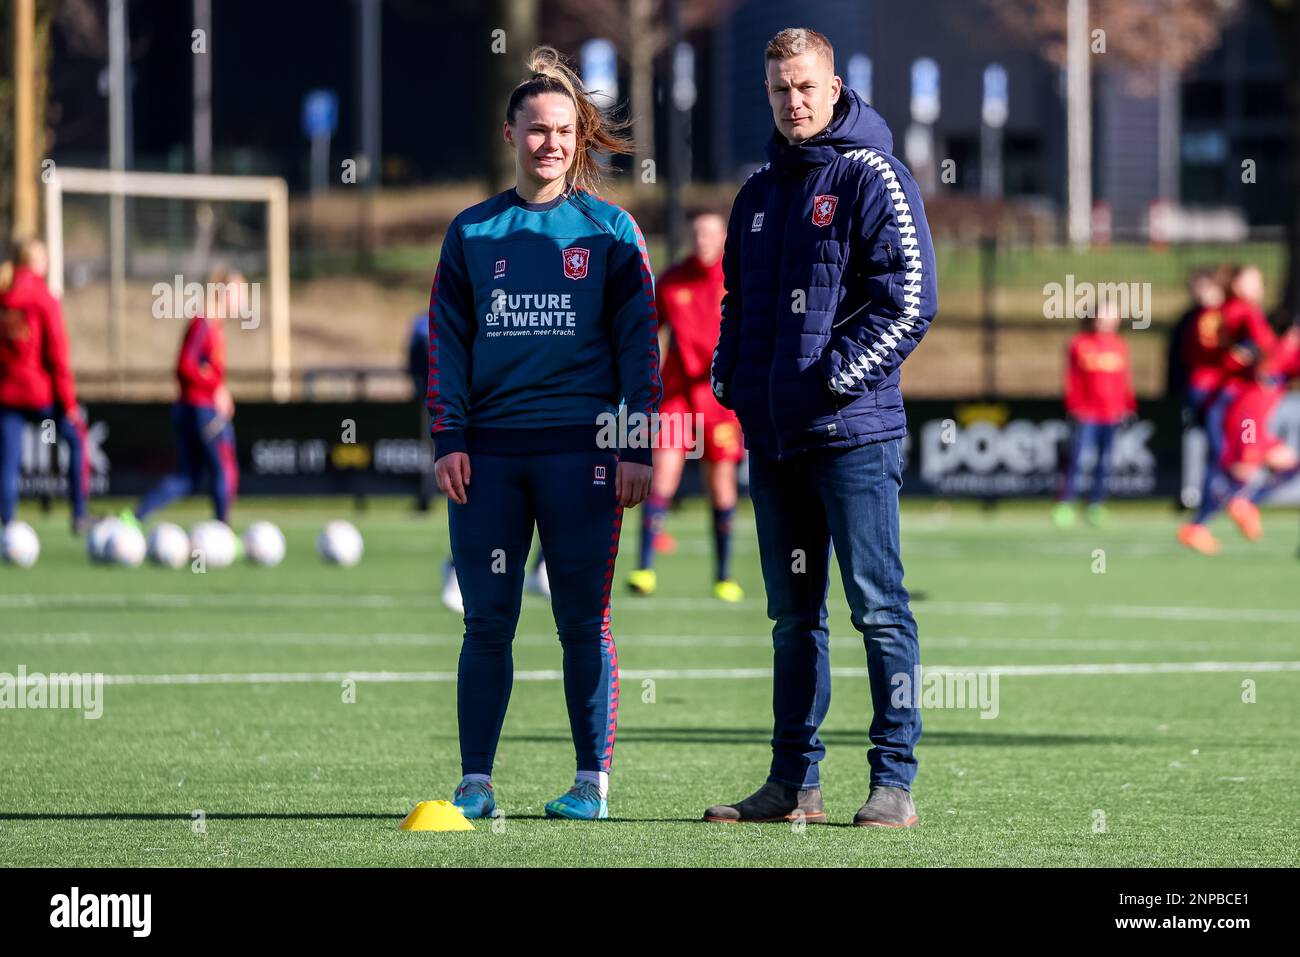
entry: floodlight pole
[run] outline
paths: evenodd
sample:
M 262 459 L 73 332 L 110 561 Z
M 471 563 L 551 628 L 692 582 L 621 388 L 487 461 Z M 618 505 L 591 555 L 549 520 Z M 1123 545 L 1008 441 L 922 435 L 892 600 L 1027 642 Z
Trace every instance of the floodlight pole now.
M 675 96 L 670 95 L 668 99 L 669 121 L 667 125 L 668 167 L 667 187 L 665 193 L 667 220 L 667 254 L 669 263 L 675 262 L 683 230 L 683 218 L 680 196 L 680 186 L 684 178 L 683 159 L 684 140 L 689 114 L 679 108 Z M 670 49 L 675 55 L 682 38 L 680 11 L 678 0 L 667 0 L 670 35 Z M 671 85 L 676 83 L 676 63 L 674 59 Z
M 191 50 L 193 64 L 192 87 L 192 127 L 194 170 L 196 174 L 209 175 L 212 171 L 212 77 L 211 58 L 213 49 L 211 0 L 193 0 L 193 29 L 201 32 L 202 52 L 193 50 L 193 35 Z M 197 209 L 198 230 L 195 239 L 194 258 L 195 268 L 203 269 L 210 258 L 215 238 L 216 224 L 211 205 L 203 202 Z
M 211 99 L 212 81 L 211 58 L 212 27 L 211 0 L 193 0 L 194 29 L 202 32 L 203 44 L 203 53 L 192 53 L 193 77 L 193 136 L 194 170 L 200 174 L 210 174 L 212 170 L 212 106 Z
M 360 266 L 368 269 L 373 263 L 374 243 L 373 218 L 374 192 L 382 178 L 382 133 L 381 0 L 357 0 L 358 41 L 357 76 L 361 156 L 358 170 L 361 188 L 358 237 Z
M 110 169 L 122 172 L 125 168 L 126 142 L 126 47 L 125 0 L 109 0 L 109 151 Z M 116 192 L 109 198 L 110 214 L 110 304 L 108 328 L 108 352 L 111 370 L 115 372 L 119 388 L 124 384 L 125 346 L 125 196 Z
M 1091 172 L 1091 88 L 1089 40 L 1089 0 L 1068 0 L 1067 13 L 1067 99 L 1068 157 L 1067 210 L 1069 241 L 1077 248 L 1085 248 L 1090 244 L 1092 191 Z

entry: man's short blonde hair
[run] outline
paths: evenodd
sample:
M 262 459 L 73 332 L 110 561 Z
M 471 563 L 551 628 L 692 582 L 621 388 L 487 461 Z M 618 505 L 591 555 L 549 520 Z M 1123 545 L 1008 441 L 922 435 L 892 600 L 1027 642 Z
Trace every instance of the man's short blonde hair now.
M 768 43 L 765 50 L 765 61 L 789 59 L 807 52 L 816 52 L 825 57 L 833 72 L 834 66 L 834 53 L 832 45 L 826 36 L 809 28 L 786 28 L 777 33 Z

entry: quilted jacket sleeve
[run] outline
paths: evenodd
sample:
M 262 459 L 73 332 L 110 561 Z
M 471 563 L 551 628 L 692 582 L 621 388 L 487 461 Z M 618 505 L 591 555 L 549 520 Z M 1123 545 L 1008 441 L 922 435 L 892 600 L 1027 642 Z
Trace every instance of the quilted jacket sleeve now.
M 857 200 L 854 240 L 877 245 L 888 243 L 902 255 L 884 257 L 894 263 L 888 298 L 865 303 L 858 311 L 838 323 L 822 357 L 820 370 L 830 391 L 846 398 L 869 393 L 895 372 L 924 336 L 937 310 L 937 282 L 933 249 L 919 189 L 907 170 L 897 161 L 875 153 L 865 161 L 870 168 Z

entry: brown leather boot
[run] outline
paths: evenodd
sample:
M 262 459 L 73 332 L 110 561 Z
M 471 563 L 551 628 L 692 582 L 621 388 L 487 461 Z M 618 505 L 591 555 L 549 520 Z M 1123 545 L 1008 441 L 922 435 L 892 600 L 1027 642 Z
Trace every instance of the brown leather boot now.
M 810 823 L 825 823 L 826 818 L 820 789 L 799 789 L 776 782 L 768 781 L 755 793 L 735 804 L 711 806 L 704 814 L 704 821 L 714 823 L 751 823 L 784 822 L 799 820 Z
M 919 820 L 909 791 L 900 788 L 880 786 L 871 788 L 868 801 L 856 814 L 853 821 L 854 826 L 900 827 L 913 827 Z

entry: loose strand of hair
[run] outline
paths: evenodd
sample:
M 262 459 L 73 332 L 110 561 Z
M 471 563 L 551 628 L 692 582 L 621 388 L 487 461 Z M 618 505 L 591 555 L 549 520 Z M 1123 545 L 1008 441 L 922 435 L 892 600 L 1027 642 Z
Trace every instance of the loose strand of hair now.
M 513 123 L 519 104 L 529 97 L 544 92 L 563 92 L 574 104 L 576 118 L 577 148 L 568 178 L 571 188 L 596 195 L 603 180 L 601 158 L 616 155 L 631 155 L 636 147 L 629 133 L 631 120 L 617 120 L 595 103 L 577 75 L 565 62 L 560 53 L 552 47 L 543 46 L 533 50 L 527 61 L 532 76 L 519 86 L 512 95 L 507 113 L 507 120 Z

